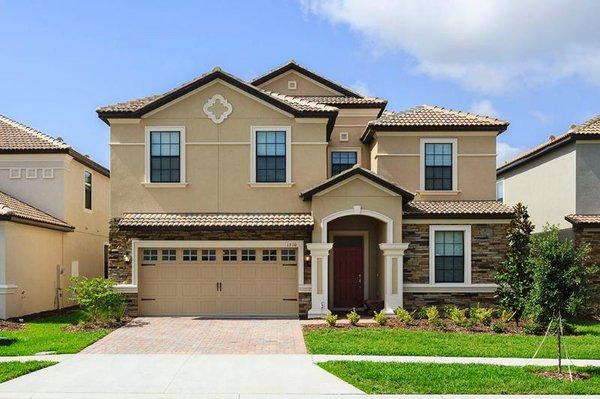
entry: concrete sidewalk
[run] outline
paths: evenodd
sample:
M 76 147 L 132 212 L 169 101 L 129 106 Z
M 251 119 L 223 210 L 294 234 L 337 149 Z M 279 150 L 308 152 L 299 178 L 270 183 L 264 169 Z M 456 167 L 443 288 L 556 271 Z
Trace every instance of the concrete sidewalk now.
M 582 396 L 554 395 L 439 395 L 435 394 L 431 395 L 382 395 L 372 396 L 364 394 L 294 394 L 290 395 L 282 394 L 189 394 L 182 395 L 178 394 L 118 394 L 114 395 L 98 394 L 57 394 L 47 393 L 7 395 L 0 393 L 0 399 L 280 399 L 332 399 L 336 398 L 351 399 L 366 399 L 370 398 L 387 399 L 496 399 L 500 398 L 521 399 L 568 399 Z M 595 395 L 585 396 L 586 399 L 591 399 L 600 398 L 600 396 Z

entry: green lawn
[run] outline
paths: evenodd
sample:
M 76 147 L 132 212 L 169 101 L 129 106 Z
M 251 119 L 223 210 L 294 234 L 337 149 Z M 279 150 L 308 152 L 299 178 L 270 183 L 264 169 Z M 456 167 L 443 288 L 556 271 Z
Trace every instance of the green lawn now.
M 0 362 L 0 383 L 7 381 L 43 368 L 56 364 L 56 362 L 43 361 L 11 362 Z
M 64 331 L 64 327 L 69 325 L 76 324 L 82 317 L 82 313 L 78 311 L 71 311 L 62 314 L 42 317 L 26 321 L 24 329 L 10 331 L 4 330 L 0 332 L 0 356 L 32 355 L 39 352 L 53 351 L 60 354 L 69 353 L 76 353 L 92 343 L 108 334 L 109 330 L 77 332 L 70 332 Z
M 491 357 L 531 357 L 542 340 L 541 336 L 476 333 L 457 333 L 400 329 L 359 327 L 349 329 L 335 328 L 325 328 L 314 330 L 306 330 L 304 334 L 307 347 L 310 353 L 321 354 L 384 355 L 446 356 Z M 570 357 L 584 359 L 600 359 L 600 322 L 594 322 L 573 323 L 580 335 L 563 337 Z M 537 357 L 550 358 L 555 356 L 555 338 L 549 336 Z
M 575 370 L 589 373 L 593 378 L 573 382 L 553 380 L 532 374 L 535 370 L 556 370 L 556 368 L 522 367 L 499 366 L 471 364 L 389 363 L 337 361 L 318 364 L 324 369 L 369 394 L 547 394 L 600 394 L 600 368 L 579 368 Z

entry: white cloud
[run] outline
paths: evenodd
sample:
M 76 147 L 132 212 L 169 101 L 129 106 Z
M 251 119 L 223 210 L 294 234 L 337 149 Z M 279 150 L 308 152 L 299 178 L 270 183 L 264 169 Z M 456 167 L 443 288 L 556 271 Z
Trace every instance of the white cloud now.
M 503 142 L 497 142 L 497 165 L 500 165 L 507 161 L 510 161 L 523 151 L 523 149 L 516 147 L 514 147 L 507 143 Z
M 529 112 L 531 116 L 532 116 L 540 123 L 544 125 L 547 125 L 551 123 L 553 119 L 552 116 L 540 111 L 534 110 L 533 110 Z
M 498 117 L 499 115 L 498 111 L 494 107 L 490 100 L 486 100 L 480 100 L 482 101 L 474 102 L 468 112 L 471 112 L 480 115 L 494 117 Z
M 372 96 L 372 93 L 365 82 L 360 81 L 356 81 L 355 83 L 350 86 L 351 89 L 360 94 L 364 96 Z
M 387 51 L 400 51 L 411 55 L 416 62 L 415 71 L 435 77 L 454 80 L 471 89 L 486 93 L 502 93 L 527 85 L 535 85 L 571 76 L 578 77 L 600 85 L 600 0 L 581 0 L 574 3 L 570 0 L 489 0 L 485 1 L 465 0 L 412 1 L 380 0 L 373 2 L 358 0 L 303 0 L 302 4 L 307 12 L 322 16 L 334 23 L 346 24 L 369 40 L 374 52 Z

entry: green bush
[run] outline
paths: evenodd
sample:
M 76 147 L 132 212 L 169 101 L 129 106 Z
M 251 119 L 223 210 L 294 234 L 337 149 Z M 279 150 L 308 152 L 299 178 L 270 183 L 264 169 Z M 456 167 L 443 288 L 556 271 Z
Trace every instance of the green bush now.
M 479 307 L 471 308 L 470 313 L 471 317 L 475 320 L 477 324 L 485 325 L 489 325 L 492 321 L 493 313 L 494 312 L 492 308 L 487 308 L 477 306 Z
M 386 314 L 385 314 L 383 310 L 379 311 L 381 312 L 374 312 L 374 321 L 376 321 L 379 325 L 383 326 L 387 324 L 388 318 Z
M 330 327 L 335 327 L 338 319 L 338 316 L 329 312 L 328 313 L 325 317 L 325 320 Z
M 455 306 L 452 306 L 447 308 L 447 315 L 450 320 L 456 325 L 464 327 L 467 326 L 467 325 L 469 321 L 466 315 L 466 309 L 461 309 Z
M 499 318 L 501 322 L 506 324 L 507 323 L 512 319 L 515 313 L 513 311 L 507 310 L 502 310 L 499 316 Z
M 118 322 L 123 318 L 125 309 L 125 302 L 123 296 L 119 293 L 115 292 L 113 288 L 117 283 L 113 280 L 101 278 L 71 277 L 71 284 L 68 289 L 72 296 L 72 298 L 87 315 L 91 323 L 105 323 Z
M 413 321 L 413 316 L 406 310 L 403 308 L 399 307 L 395 310 L 395 314 L 398 320 L 402 321 L 403 323 L 408 325 L 412 323 Z
M 495 332 L 496 333 L 504 333 L 506 330 L 506 325 L 504 322 L 500 321 L 493 321 L 490 326 L 491 330 Z
M 436 326 L 436 327 L 441 325 L 442 323 L 440 319 L 440 316 L 439 311 L 436 306 L 430 306 L 425 308 L 425 314 L 427 318 L 430 325 Z
M 360 320 L 360 316 L 356 311 L 354 308 L 353 310 L 346 315 L 347 320 L 349 321 L 351 325 L 356 326 Z
M 527 320 L 526 320 L 523 326 L 523 330 L 526 334 L 533 335 L 537 335 L 542 333 L 543 331 L 543 327 L 534 319 L 529 319 Z
M 427 311 L 428 307 L 426 306 L 419 308 L 416 314 L 417 318 L 420 319 L 427 319 Z

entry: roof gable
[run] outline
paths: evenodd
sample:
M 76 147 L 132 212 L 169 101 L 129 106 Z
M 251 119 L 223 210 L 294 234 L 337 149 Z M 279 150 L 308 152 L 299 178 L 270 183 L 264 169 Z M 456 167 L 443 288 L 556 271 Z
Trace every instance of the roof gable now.
M 274 79 L 279 76 L 284 74 L 290 71 L 294 71 L 311 79 L 333 90 L 341 95 L 353 97 L 362 97 L 361 95 L 349 89 L 306 68 L 300 65 L 293 60 L 292 60 L 287 63 L 253 80 L 251 84 L 255 86 L 259 86 Z
M 394 183 L 379 176 L 371 171 L 359 166 L 356 166 L 334 176 L 311 188 L 299 194 L 304 201 L 309 200 L 314 196 L 327 191 L 347 182 L 354 180 L 355 177 L 361 177 L 371 182 L 385 190 L 401 196 L 404 204 L 410 201 L 414 198 L 414 194 L 406 190 Z

